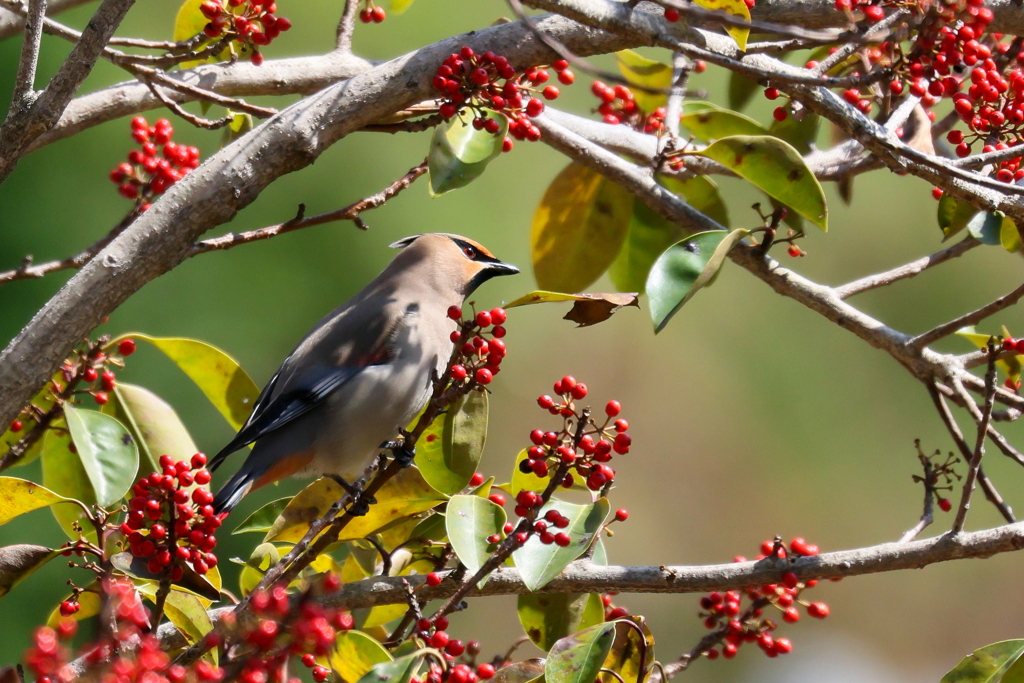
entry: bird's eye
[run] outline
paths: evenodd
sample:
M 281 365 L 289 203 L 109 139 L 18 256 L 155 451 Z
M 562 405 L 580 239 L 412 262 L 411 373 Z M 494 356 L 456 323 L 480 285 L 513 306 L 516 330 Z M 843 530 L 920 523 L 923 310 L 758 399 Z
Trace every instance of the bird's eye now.
M 463 252 L 468 258 L 473 259 L 477 257 L 477 252 L 472 246 L 466 246 L 463 248 Z

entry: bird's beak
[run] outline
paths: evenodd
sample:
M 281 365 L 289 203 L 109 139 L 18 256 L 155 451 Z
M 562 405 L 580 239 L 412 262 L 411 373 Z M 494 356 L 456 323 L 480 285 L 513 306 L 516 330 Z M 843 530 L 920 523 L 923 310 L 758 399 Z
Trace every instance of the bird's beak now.
M 520 269 L 514 265 L 498 261 L 487 264 L 486 270 L 489 271 L 492 276 L 499 276 L 512 275 L 520 273 Z

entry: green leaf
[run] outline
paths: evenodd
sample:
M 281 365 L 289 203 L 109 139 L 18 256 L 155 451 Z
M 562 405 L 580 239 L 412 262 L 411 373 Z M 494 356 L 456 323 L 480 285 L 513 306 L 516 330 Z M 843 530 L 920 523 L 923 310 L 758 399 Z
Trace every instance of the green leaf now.
M 239 588 L 242 595 L 247 595 L 252 592 L 258 584 L 266 571 L 280 560 L 280 551 L 271 543 L 261 543 L 255 547 L 249 558 L 244 564 L 239 577 Z
M 138 448 L 135 441 L 124 426 L 114 418 L 96 411 L 77 409 L 67 403 L 64 407 L 65 419 L 82 465 L 92 488 L 95 502 L 102 507 L 107 508 L 120 501 L 130 489 L 138 472 L 139 462 Z
M 251 514 L 236 528 L 231 533 L 233 535 L 251 532 L 256 532 L 265 533 L 269 531 L 278 517 L 279 517 L 293 497 L 292 496 L 281 498 L 266 504 Z
M 201 13 L 200 8 L 204 0 L 185 0 L 179 9 L 175 19 L 173 35 L 173 40 L 177 42 L 187 40 L 202 32 L 208 21 L 205 16 Z M 227 59 L 230 54 L 230 50 L 226 49 L 219 54 L 200 60 L 192 60 L 184 62 L 179 66 L 183 69 L 189 69 L 205 63 L 214 63 Z M 213 41 L 205 38 L 196 49 L 210 45 Z
M 817 115 L 805 110 L 804 115 L 799 121 L 792 113 L 782 121 L 773 120 L 767 134 L 781 139 L 789 143 L 801 154 L 809 154 L 817 139 L 821 119 Z
M 103 407 L 106 414 L 109 407 L 114 417 L 127 427 L 137 443 L 140 453 L 140 464 L 143 472 L 160 472 L 159 457 L 164 454 L 170 455 L 175 461 L 189 460 L 198 450 L 188 431 L 174 409 L 162 399 L 145 388 L 128 384 L 118 383 L 115 388 L 110 403 Z
M 749 23 L 751 19 L 749 9 L 743 0 L 695 0 L 695 4 L 712 11 L 721 11 L 735 16 Z M 747 28 L 724 26 L 725 30 L 737 43 L 741 51 L 745 51 L 749 32 Z
M 624 242 L 633 208 L 633 197 L 627 190 L 596 172 L 574 163 L 562 170 L 547 189 L 533 216 L 531 236 L 531 254 L 536 281 L 541 289 L 559 292 L 580 292 L 587 288 L 612 264 Z
M 236 430 L 240 429 L 251 412 L 259 393 L 259 389 L 247 374 L 234 359 L 220 349 L 204 342 L 183 338 L 167 338 L 153 337 L 133 332 L 114 340 L 110 344 L 116 344 L 120 339 L 129 338 L 141 339 L 156 346 L 185 372 L 225 418 L 231 427 Z
M 536 535 L 531 536 L 525 545 L 513 552 L 514 565 L 519 569 L 524 584 L 532 591 L 544 586 L 568 565 L 582 555 L 590 546 L 596 534 L 600 531 L 609 511 L 609 504 L 606 498 L 602 498 L 594 503 L 586 505 L 579 505 L 556 500 L 549 501 L 539 513 L 538 518 L 551 509 L 555 509 L 570 520 L 570 524 L 562 530 L 571 537 L 571 544 L 564 548 L 555 544 L 544 545 Z
M 728 103 L 730 108 L 734 110 L 738 110 L 745 107 L 760 87 L 758 83 L 747 77 L 737 72 L 730 72 L 728 88 Z
M 789 143 L 770 136 L 735 136 L 720 139 L 696 154 L 717 161 L 757 187 L 802 215 L 823 230 L 827 230 L 827 210 L 824 194 L 820 185 L 797 151 Z
M 28 480 L 10 477 L 0 477 L 0 525 L 5 524 L 16 517 L 31 511 L 59 503 L 72 502 L 72 500 Z M 49 429 L 48 434 L 53 431 Z
M 686 236 L 680 227 L 665 218 L 637 199 L 634 203 L 634 211 L 625 243 L 609 270 L 609 275 L 618 290 L 644 292 L 648 275 L 652 266 L 660 255 L 673 244 Z M 695 176 L 682 181 L 674 178 L 662 178 L 659 182 L 685 200 L 689 205 L 723 225 L 728 225 L 728 215 L 715 184 L 705 176 Z
M 748 230 L 738 229 L 730 232 L 722 231 L 712 231 L 694 234 L 675 244 L 662 254 L 651 269 L 646 285 L 651 304 L 651 313 L 655 326 L 655 333 L 660 332 L 675 313 L 717 274 L 730 250 L 742 239 L 750 234 Z
M 505 116 L 485 109 L 486 116 L 499 122 L 500 126 L 498 133 L 492 134 L 484 130 L 478 130 L 471 125 L 473 114 L 465 113 L 435 127 L 428 154 L 428 166 L 431 196 L 435 197 L 465 186 L 483 174 L 488 164 L 501 154 L 503 142 L 508 129 L 508 122 Z
M 530 593 L 519 595 L 517 603 L 518 616 L 525 633 L 540 649 L 547 651 L 559 640 L 579 630 L 591 598 L 590 594 L 575 593 L 567 594 L 538 594 Z
M 378 663 L 359 679 L 357 683 L 409 683 L 410 679 L 415 675 L 423 656 L 417 652 L 391 661 Z
M 984 244 L 991 245 L 997 245 L 1001 244 L 1000 239 L 1003 221 L 1005 216 L 998 212 L 993 213 L 979 212 L 968 222 L 967 227 L 969 234 L 976 239 Z
M 605 609 L 601 594 L 591 593 L 588 597 L 578 629 L 582 629 L 587 628 L 605 621 Z M 603 547 L 598 539 L 598 547 Z
M 231 122 L 223 129 L 220 146 L 223 148 L 250 132 L 255 126 L 252 114 L 236 112 L 228 110 L 228 114 L 232 116 Z
M 445 517 L 447 536 L 460 561 L 466 566 L 471 575 L 478 571 L 491 555 L 493 545 L 487 541 L 487 537 L 501 533 L 506 520 L 506 514 L 502 507 L 485 498 L 473 495 L 455 495 L 448 501 Z
M 545 660 L 541 658 L 531 658 L 505 666 L 499 669 L 491 680 L 492 683 L 527 683 L 541 679 L 544 674 Z
M 365 538 L 388 524 L 401 518 L 428 510 L 445 500 L 444 496 L 436 491 L 427 484 L 416 467 L 409 467 L 401 471 L 376 493 L 377 504 L 371 505 L 367 515 L 353 519 L 342 532 L 338 540 L 342 541 Z M 326 513 L 330 506 L 344 495 L 344 491 L 338 483 L 328 478 L 321 478 L 310 484 L 290 501 L 265 537 L 265 542 L 298 542 L 307 531 L 311 522 Z
M 87 474 L 78 455 L 70 450 L 72 446 L 70 434 L 62 428 L 65 424 L 61 421 L 55 425 L 59 428 L 48 430 L 44 437 L 44 444 L 41 459 L 43 484 L 56 494 L 81 501 L 84 505 L 92 505 L 96 504 L 95 495 Z M 71 539 L 77 539 L 78 535 L 73 526 L 75 522 L 79 522 L 88 538 L 95 539 L 95 531 L 86 518 L 82 509 L 76 505 L 57 505 L 50 508 L 59 525 Z
M 1004 357 L 996 361 L 997 368 L 1013 381 L 1018 380 L 1024 368 L 1024 356 L 1016 353 L 1015 355 Z M 992 335 L 978 333 L 973 325 L 959 329 L 955 334 L 966 339 L 979 348 L 986 348 L 989 340 L 994 338 Z M 994 337 L 997 350 L 1001 341 L 998 337 Z M 1011 335 L 1007 334 L 1005 336 L 1009 337 Z
M 61 554 L 61 550 L 54 550 L 41 546 L 25 544 L 15 544 L 0 548 L 0 597 L 4 596 L 18 583 L 53 558 Z M 3 500 L 2 495 L 0 492 L 0 500 Z
M 1024 249 L 1024 243 L 1022 243 L 1020 232 L 1014 222 L 1008 217 L 1004 217 L 1000 229 L 1000 243 L 1009 253 L 1017 253 Z
M 351 630 L 342 633 L 337 639 L 329 657 L 331 667 L 344 682 L 351 683 L 357 681 L 370 671 L 374 665 L 393 661 L 392 657 L 384 647 L 375 639 L 361 631 Z
M 679 123 L 686 128 L 698 138 L 707 141 L 733 136 L 747 135 L 758 136 L 764 136 L 768 134 L 768 130 L 754 119 L 740 113 L 720 108 L 714 105 L 696 107 L 692 105 L 710 105 L 710 103 L 696 102 L 685 105 Z
M 546 683 L 593 683 L 597 678 L 601 667 L 611 649 L 616 633 L 616 626 L 614 622 L 607 622 L 583 630 L 560 640 L 553 645 L 546 661 L 544 674 Z
M 573 301 L 573 307 L 562 319 L 577 322 L 580 327 L 593 325 L 608 319 L 621 308 L 628 306 L 634 306 L 639 308 L 638 297 L 636 293 L 592 293 L 570 294 L 536 290 L 505 305 L 505 309 L 515 307 L 543 303 Z
M 940 683 L 998 683 L 1010 667 L 1018 661 L 1024 651 L 1024 639 L 1015 639 L 994 643 L 978 649 L 966 657 L 943 677 Z
M 188 592 L 172 589 L 168 594 L 164 606 L 164 610 L 167 617 L 190 645 L 197 643 L 208 633 L 213 630 L 213 624 L 203 604 L 197 596 Z M 155 582 L 145 581 L 136 585 L 137 591 L 146 597 L 155 602 L 159 584 Z M 211 652 L 217 652 L 215 647 Z
M 618 68 L 623 77 L 630 85 L 637 105 L 646 113 L 650 113 L 667 103 L 667 92 L 672 84 L 673 70 L 671 66 L 660 62 L 648 59 L 631 50 L 622 50 L 615 54 Z M 664 92 L 650 92 L 646 90 L 660 90 Z
M 937 217 L 939 226 L 943 233 L 943 241 L 945 241 L 965 228 L 978 211 L 978 210 L 966 202 L 962 202 L 948 195 L 944 194 L 938 202 Z
M 33 413 L 20 414 L 18 419 L 22 424 L 22 428 L 16 432 L 12 431 L 9 426 L 0 436 L 0 456 L 5 455 L 9 449 L 33 429 L 38 423 Z M 63 387 L 65 381 L 62 371 L 58 371 L 36 396 L 31 400 L 31 405 L 35 406 L 45 413 L 54 405 L 55 400 L 53 389 L 55 385 Z M 32 446 L 15 462 L 13 466 L 22 466 L 30 463 L 40 456 L 43 450 L 44 438 L 38 438 Z
M 424 433 L 417 446 L 416 462 L 424 479 L 434 489 L 446 494 L 458 493 L 468 485 L 480 462 L 486 440 L 488 417 L 488 400 L 485 392 L 472 392 L 460 401 L 440 419 L 436 419 Z
M 518 455 L 514 464 L 512 477 L 509 492 L 513 499 L 517 496 L 520 491 L 527 490 L 537 492 L 541 492 L 545 490 L 551 479 L 551 474 L 541 478 L 532 472 L 525 473 L 520 470 L 519 466 L 522 461 L 527 459 L 528 449 L 522 449 Z

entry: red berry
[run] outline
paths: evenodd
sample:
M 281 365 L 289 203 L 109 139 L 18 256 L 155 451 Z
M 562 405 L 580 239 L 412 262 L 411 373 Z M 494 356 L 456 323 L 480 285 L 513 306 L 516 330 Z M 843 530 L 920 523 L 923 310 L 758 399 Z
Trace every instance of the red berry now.
M 438 630 L 430 637 L 430 646 L 438 649 L 442 649 L 449 643 L 449 636 L 444 630 Z
M 610 417 L 616 417 L 621 411 L 621 405 L 618 401 L 612 400 L 606 404 L 605 410 L 606 414 Z
M 780 95 L 778 88 L 770 88 L 765 89 L 764 94 L 767 99 L 772 100 L 776 100 Z
M 664 15 L 665 19 L 669 22 L 676 22 L 680 19 L 680 15 L 679 11 L 674 8 L 668 7 L 670 8 L 665 8 Z
M 626 509 L 618 509 L 615 514 L 615 519 L 620 522 L 626 521 L 628 517 L 629 513 Z
M 773 110 L 773 117 L 776 121 L 781 122 L 786 120 L 788 116 L 788 110 L 784 107 L 779 106 Z
M 327 680 L 330 675 L 330 669 L 322 666 L 318 666 L 312 669 L 311 674 L 312 678 L 318 683 L 322 683 Z
M 22 430 L 24 425 L 21 420 L 15 420 L 11 423 L 10 428 L 10 432 L 18 432 Z
M 783 611 L 783 620 L 789 623 L 794 623 L 800 620 L 800 616 L 799 612 L 795 607 L 790 607 Z
M 484 663 L 477 666 L 477 675 L 480 679 L 487 680 L 492 678 L 495 674 L 495 670 L 494 666 L 488 663 Z
M 378 6 L 373 8 L 372 13 L 372 21 L 375 23 L 379 23 L 383 22 L 386 18 L 386 11 L 381 7 Z
M 492 323 L 492 318 L 490 312 L 486 311 L 479 311 L 475 317 L 475 321 L 476 325 L 482 328 L 489 327 Z
M 796 574 L 792 572 L 785 572 L 782 577 L 782 582 L 786 587 L 791 589 L 796 587 L 799 582 L 799 580 Z
M 454 365 L 451 369 L 451 373 L 453 380 L 458 381 L 462 381 L 467 377 L 468 373 L 466 369 L 463 365 Z
M 952 507 L 950 500 L 939 496 L 938 500 L 938 504 L 940 509 L 945 512 L 949 512 Z
M 109 397 L 106 392 L 99 391 L 101 392 L 95 392 L 93 395 L 95 402 L 99 405 L 104 405 L 109 402 Z
M 480 486 L 486 480 L 483 474 L 479 472 L 475 472 L 472 476 L 469 482 L 469 485 L 475 487 Z
M 491 493 L 488 497 L 489 500 L 500 506 L 504 506 L 506 500 L 504 496 L 499 493 Z
M 435 587 L 441 584 L 442 579 L 436 572 L 431 572 L 426 575 L 426 582 L 428 586 Z
M 90 383 L 95 382 L 98 378 L 98 373 L 96 369 L 91 367 L 89 367 L 84 370 L 82 377 L 83 381 Z
M 459 320 L 462 318 L 463 314 L 461 307 L 453 305 L 448 308 L 447 313 L 448 317 L 454 320 Z
M 551 85 L 544 88 L 542 92 L 543 97 L 547 100 L 553 100 L 559 98 L 560 92 L 556 86 Z M 560 80 L 564 78 L 566 73 L 570 75 L 569 83 L 572 83 L 571 72 L 565 72 L 564 72 L 559 76 Z M 565 83 L 564 79 L 562 82 Z
M 554 539 L 555 544 L 561 547 L 565 547 L 569 546 L 571 542 L 571 538 L 568 534 L 564 532 L 556 533 Z
M 485 368 L 479 368 L 476 372 L 474 377 L 477 383 L 482 385 L 486 385 L 490 383 L 493 379 L 493 372 Z
M 793 647 L 790 641 L 786 638 L 780 638 L 775 641 L 773 648 L 773 651 L 779 654 L 786 654 L 792 651 Z
M 809 616 L 820 619 L 826 618 L 830 612 L 830 608 L 826 603 L 820 602 L 816 602 L 809 605 L 807 609 Z

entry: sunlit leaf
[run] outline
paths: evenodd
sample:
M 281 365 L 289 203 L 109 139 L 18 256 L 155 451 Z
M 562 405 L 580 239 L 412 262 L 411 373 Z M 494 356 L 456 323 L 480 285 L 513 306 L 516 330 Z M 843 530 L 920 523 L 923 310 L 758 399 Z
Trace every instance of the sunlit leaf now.
M 424 480 L 417 468 L 413 466 L 400 471 L 397 475 L 382 486 L 375 496 L 378 502 L 371 506 L 367 515 L 355 518 L 341 531 L 340 541 L 364 538 L 395 520 L 430 509 L 445 499 L 443 495 L 431 488 Z M 311 522 L 326 513 L 330 507 L 344 495 L 344 491 L 338 483 L 328 478 L 321 478 L 310 484 L 290 501 L 267 534 L 264 541 L 289 542 L 298 542 L 307 531 Z
M 241 595 L 248 595 L 258 584 L 266 571 L 280 560 L 280 552 L 277 547 L 270 543 L 261 543 L 255 547 L 243 567 L 239 577 L 239 587 Z
M 625 292 L 644 292 L 648 275 L 657 258 L 669 247 L 684 237 L 685 233 L 680 227 L 660 215 L 641 201 L 636 200 L 626 240 L 618 256 L 607 272 L 618 290 Z M 705 176 L 694 176 L 683 180 L 667 177 L 658 180 L 661 184 L 685 200 L 687 204 L 724 226 L 728 225 L 727 211 L 714 182 Z
M 748 230 L 739 229 L 732 231 L 712 231 L 694 234 L 672 246 L 661 255 L 651 269 L 645 289 L 650 297 L 651 313 L 656 332 L 660 332 L 675 313 L 717 274 L 729 252 L 739 241 L 749 234 Z
M 459 559 L 467 568 L 471 575 L 478 571 L 490 556 L 494 546 L 486 540 L 489 536 L 501 534 L 506 518 L 504 509 L 488 499 L 473 495 L 455 495 L 448 501 L 445 518 L 447 535 Z
M 641 667 L 649 666 L 655 661 L 654 648 L 654 639 L 643 617 L 634 617 L 615 620 L 616 632 L 615 639 L 602 667 L 618 673 L 623 680 L 634 682 L 644 680 L 650 675 L 650 670 L 646 671 L 642 680 L 640 676 Z M 598 680 L 602 683 L 617 683 L 617 678 L 608 674 L 601 674 Z M 629 625 L 627 621 L 636 624 L 643 633 L 643 638 L 636 628 Z
M 503 142 L 508 129 L 508 122 L 505 116 L 491 111 L 485 111 L 487 117 L 499 121 L 499 130 L 493 134 L 482 129 L 478 130 L 471 125 L 473 114 L 465 112 L 435 127 L 428 154 L 428 168 L 430 180 L 430 194 L 435 197 L 465 186 L 481 175 L 489 163 L 501 154 Z
M 251 532 L 255 532 L 266 533 L 271 529 L 274 523 L 292 499 L 292 497 L 284 497 L 266 504 L 251 514 L 236 528 L 232 531 L 232 535 Z
M 671 66 L 660 62 L 648 59 L 631 50 L 622 50 L 615 54 L 618 68 L 623 77 L 630 85 L 637 105 L 646 112 L 650 113 L 667 103 L 667 93 L 672 84 L 673 70 Z
M 120 501 L 131 487 L 138 472 L 139 460 L 138 448 L 134 439 L 123 425 L 114 418 L 92 410 L 77 409 L 67 403 L 64 407 L 65 419 L 78 455 L 92 488 L 95 502 L 102 507 L 108 507 Z
M 823 230 L 827 230 L 827 211 L 825 199 L 821 186 L 800 155 L 789 143 L 770 136 L 735 136 L 720 139 L 696 154 L 715 160 L 741 177 L 802 215 Z
M 727 14 L 733 15 L 747 22 L 751 19 L 749 9 L 743 0 L 695 0 L 696 4 L 706 9 L 714 11 L 721 11 Z M 737 43 L 741 51 L 745 50 L 749 34 L 749 28 L 725 26 L 725 30 Z
M 77 507 L 67 498 L 33 482 L 22 479 L 10 477 L 0 477 L 0 525 L 5 524 L 14 518 L 22 514 L 58 503 L 70 503 L 62 507 Z
M 609 506 L 607 499 L 602 498 L 594 503 L 586 505 L 579 505 L 557 500 L 552 500 L 542 508 L 539 517 L 551 509 L 555 509 L 570 520 L 570 524 L 560 531 L 567 533 L 571 539 L 570 545 L 563 547 L 556 544 L 543 544 L 537 535 L 531 536 L 527 542 L 513 553 L 513 559 L 525 585 L 532 591 L 545 585 L 562 571 L 566 566 L 579 557 L 589 548 L 595 536 L 600 530 L 608 514 Z
M 542 650 L 548 650 L 559 640 L 579 630 L 591 595 L 578 593 L 556 594 L 538 594 L 530 593 L 519 595 L 517 603 L 517 610 L 520 622 L 526 635 Z
M 633 206 L 633 197 L 627 190 L 598 173 L 578 164 L 570 164 L 558 174 L 546 191 L 534 214 L 531 235 L 531 254 L 536 280 L 540 288 L 558 292 L 581 292 L 593 283 L 613 262 L 625 239 Z
M 942 678 L 940 683 L 998 683 L 1006 672 L 1024 653 L 1024 639 L 1014 639 L 991 644 L 976 650 L 965 658 Z
M 560 640 L 553 645 L 546 661 L 544 674 L 546 683 L 593 683 L 597 678 L 601 667 L 611 649 L 616 633 L 615 622 L 607 622 L 583 630 Z
M 371 669 L 359 679 L 357 683 L 409 683 L 410 679 L 415 675 L 422 659 L 422 654 L 414 653 L 394 660 L 375 664 Z
M 431 487 L 445 494 L 453 494 L 461 491 L 468 485 L 480 462 L 486 440 L 488 417 L 487 393 L 473 392 L 461 399 L 443 416 L 435 420 L 418 442 L 416 462 L 424 479 Z
M 1022 242 L 1021 235 L 1015 223 L 1008 217 L 1004 217 L 1000 229 L 1000 243 L 1005 249 L 1011 253 L 1016 253 L 1021 251 L 1024 246 Z
M 112 399 L 103 409 L 112 408 L 112 415 L 126 426 L 135 439 L 139 449 L 141 470 L 145 473 L 163 471 L 158 461 L 161 455 L 167 454 L 176 461 L 189 460 L 198 450 L 187 429 L 173 408 L 162 399 L 145 388 L 119 382 L 114 389 Z
M 344 683 L 354 683 L 371 670 L 375 664 L 393 661 L 392 657 L 388 652 L 377 640 L 358 630 L 351 630 L 342 633 L 337 639 L 334 647 L 329 656 L 331 666 Z
M 491 680 L 491 683 L 528 683 L 536 680 L 544 675 L 545 660 L 541 658 L 532 658 L 501 667 Z
M 164 606 L 164 610 L 167 617 L 190 645 L 197 643 L 208 633 L 213 630 L 213 624 L 203 604 L 197 596 L 191 593 L 172 589 L 167 595 Z M 144 582 L 136 586 L 139 593 L 155 602 L 158 589 L 158 584 L 154 582 Z M 215 647 L 211 652 L 217 652 Z
M 157 347 L 185 372 L 225 418 L 231 427 L 236 430 L 240 429 L 251 412 L 259 393 L 259 389 L 247 374 L 234 359 L 220 349 L 201 341 L 182 338 L 160 338 L 132 332 L 112 341 L 112 345 L 124 338 L 142 339 Z
M 397 15 L 403 13 L 412 5 L 414 0 L 391 0 L 390 5 L 390 12 Z
M 71 499 L 76 499 L 87 505 L 96 505 L 95 494 L 87 474 L 77 453 L 71 451 L 72 444 L 70 434 L 64 429 L 48 429 L 44 437 L 43 453 L 41 457 L 43 485 L 56 494 Z M 90 523 L 85 518 L 83 510 L 77 505 L 52 505 L 51 510 L 57 522 L 70 538 L 75 539 L 79 536 L 72 526 L 79 521 L 88 538 L 95 539 L 95 531 Z M 63 427 L 63 421 L 56 426 Z
M 185 0 L 179 9 L 175 19 L 173 35 L 173 40 L 177 42 L 187 40 L 202 32 L 209 20 L 201 13 L 200 8 L 204 0 Z M 212 56 L 202 60 L 192 60 L 184 62 L 180 65 L 182 69 L 189 69 L 205 63 L 214 63 L 226 59 L 230 53 L 227 49 L 219 55 Z M 200 47 L 205 47 L 214 41 L 206 39 L 201 42 Z
M 937 219 L 939 226 L 943 233 L 943 241 L 947 240 L 965 228 L 971 220 L 979 211 L 968 203 L 958 200 L 945 193 L 938 202 Z
M 506 309 L 530 304 L 573 301 L 573 308 L 562 318 L 575 322 L 581 327 L 593 325 L 606 320 L 620 309 L 626 306 L 632 306 L 639 307 L 638 298 L 635 293 L 593 293 L 571 294 L 538 290 L 521 297 L 506 305 Z
M 250 132 L 255 126 L 252 115 L 247 113 L 235 112 L 229 110 L 228 112 L 232 117 L 231 122 L 222 129 L 221 142 L 221 147 L 225 147 Z
M 1017 354 L 1003 357 L 996 361 L 997 368 L 1013 381 L 1019 380 L 1024 366 L 1024 356 Z M 1000 346 L 1002 340 L 991 335 L 978 333 L 973 325 L 957 330 L 956 335 L 966 339 L 979 348 L 983 349 L 987 347 L 989 340 L 994 339 L 997 350 Z
M 706 102 L 698 102 L 685 104 L 680 120 L 680 124 L 690 131 L 693 135 L 702 140 L 709 141 L 731 136 L 744 135 L 762 136 L 768 134 L 768 130 L 755 120 L 741 113 L 721 108 Z
M 6 595 L 14 586 L 50 560 L 60 554 L 61 550 L 54 550 L 42 546 L 26 544 L 17 544 L 0 547 L 0 597 Z M 0 491 L 0 508 L 6 503 Z

